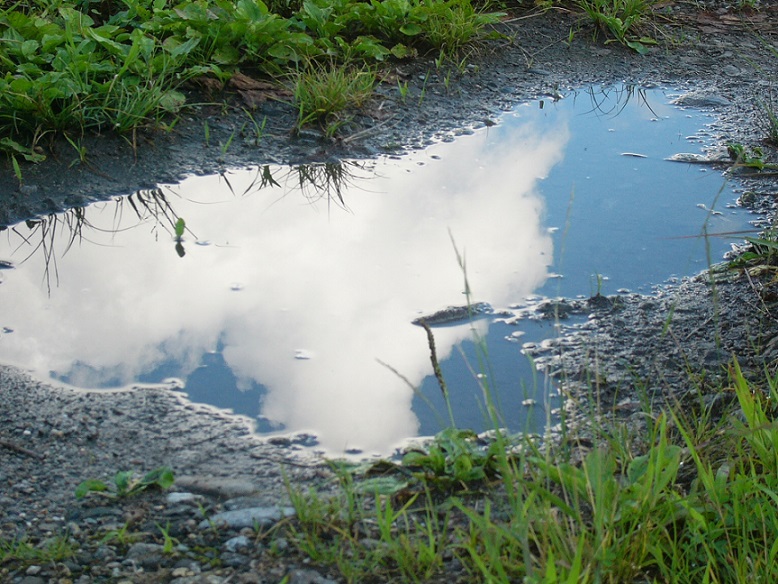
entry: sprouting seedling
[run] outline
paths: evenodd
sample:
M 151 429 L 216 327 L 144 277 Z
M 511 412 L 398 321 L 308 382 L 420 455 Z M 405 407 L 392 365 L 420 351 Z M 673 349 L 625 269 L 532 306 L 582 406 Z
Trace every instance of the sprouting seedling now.
M 405 103 L 409 91 L 408 82 L 406 81 L 401 83 L 398 79 L 398 88 L 402 102 Z
M 179 217 L 174 226 L 175 236 L 175 250 L 179 257 L 183 258 L 186 254 L 183 244 L 183 235 L 186 228 L 185 220 L 183 218 Z
M 186 226 L 185 220 L 181 217 L 179 217 L 174 226 L 176 242 L 180 242 L 183 236 Z
M 23 185 L 23 177 L 22 173 L 21 168 L 15 156 L 11 155 L 11 160 L 14 172 L 20 186 Z

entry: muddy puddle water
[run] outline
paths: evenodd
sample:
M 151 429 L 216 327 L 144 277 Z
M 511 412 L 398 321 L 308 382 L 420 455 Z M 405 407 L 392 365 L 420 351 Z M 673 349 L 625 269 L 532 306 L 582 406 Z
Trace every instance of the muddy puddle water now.
M 709 233 L 748 229 L 748 214 L 732 207 L 735 196 L 716 170 L 663 160 L 679 152 L 701 152 L 710 115 L 669 105 L 673 92 L 616 87 L 525 104 L 491 126 L 407 157 L 295 167 L 268 166 L 203 177 L 7 228 L 0 241 L 0 295 L 0 360 L 81 388 L 108 388 L 140 383 L 172 383 L 195 401 L 230 409 L 255 421 L 258 432 L 297 433 L 302 443 L 336 453 L 352 450 L 384 454 L 409 436 L 434 434 L 450 419 L 431 369 L 427 336 L 412 320 L 466 302 L 465 279 L 454 245 L 464 263 L 473 301 L 488 302 L 497 313 L 512 314 L 531 297 L 646 291 L 671 277 L 692 274 L 706 267 L 706 241 L 694 237 L 706 226 Z M 553 321 L 522 319 L 507 325 L 505 315 L 486 315 L 470 324 L 460 321 L 432 328 L 456 423 L 479 431 L 492 427 L 485 410 L 484 386 L 489 386 L 503 424 L 515 431 L 541 431 L 561 404 L 552 387 L 531 369 L 521 345 L 558 334 Z M 730 245 L 724 238 L 708 238 L 710 257 L 718 260 Z M 486 355 L 477 350 L 473 333 L 485 339 Z

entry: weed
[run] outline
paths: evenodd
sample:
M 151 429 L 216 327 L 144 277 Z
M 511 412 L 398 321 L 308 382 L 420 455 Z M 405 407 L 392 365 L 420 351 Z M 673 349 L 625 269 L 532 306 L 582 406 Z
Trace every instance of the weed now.
M 177 6 L 131 0 L 120 5 L 107 2 L 77 1 L 73 7 L 47 2 L 7 4 L 0 11 L 0 25 L 8 42 L 0 43 L 0 62 L 6 75 L 0 79 L 0 150 L 23 155 L 34 163 L 43 159 L 33 148 L 40 136 L 51 131 L 82 135 L 87 131 L 131 133 L 134 147 L 136 129 L 146 126 L 171 130 L 187 100 L 178 89 L 186 80 L 206 75 L 223 80 L 238 66 L 279 77 L 291 68 L 299 71 L 301 63 L 330 61 L 327 69 L 343 68 L 349 73 L 341 79 L 340 88 L 349 90 L 348 103 L 355 106 L 369 94 L 373 75 L 370 65 L 392 57 L 400 59 L 414 56 L 418 49 L 438 48 L 441 56 L 457 53 L 464 45 L 496 36 L 486 28 L 499 20 L 501 14 L 480 12 L 467 0 L 424 1 L 390 0 L 367 3 L 350 0 L 276 0 L 268 5 L 250 0 L 223 2 L 216 0 L 196 0 Z M 327 118 L 322 125 L 332 135 L 344 122 L 331 117 L 341 110 L 331 93 L 315 100 L 316 81 L 310 95 L 301 86 L 295 100 L 301 107 L 300 124 Z
M 67 141 L 76 152 L 79 157 L 75 159 L 70 163 L 69 167 L 72 167 L 77 164 L 85 164 L 87 156 L 87 149 L 82 145 L 80 140 L 77 142 L 70 138 L 70 136 L 65 132 L 64 136 Z
M 421 106 L 426 96 L 427 84 L 427 83 L 429 79 L 429 73 L 428 73 L 424 75 L 424 77 L 423 82 L 419 97 L 418 104 L 420 106 Z
M 25 565 L 54 563 L 68 560 L 74 557 L 77 550 L 76 546 L 67 534 L 52 537 L 36 545 L 27 538 L 7 539 L 0 537 L 0 564 L 15 562 Z
M 170 524 L 171 523 L 167 522 L 164 528 L 158 523 L 156 525 L 160 532 L 163 538 L 163 550 L 162 550 L 165 555 L 170 555 L 174 553 L 176 547 L 180 542 L 175 538 L 170 535 Z
M 105 544 L 114 542 L 122 546 L 127 547 L 142 537 L 141 535 L 131 533 L 129 529 L 130 527 L 128 523 L 123 524 L 119 529 L 113 529 L 105 533 L 105 534 L 101 539 L 101 543 Z
M 617 41 L 642 54 L 648 52 L 648 46 L 657 44 L 655 40 L 645 35 L 636 35 L 635 31 L 639 30 L 642 24 L 648 17 L 653 5 L 653 0 L 578 0 L 578 3 L 598 29 L 612 36 Z
M 765 138 L 768 143 L 775 146 L 778 145 L 778 114 L 776 114 L 772 96 L 765 99 L 757 99 L 757 104 L 763 115 L 759 122 L 765 134 Z
M 370 68 L 340 65 L 331 62 L 325 65 L 311 63 L 303 69 L 297 72 L 294 84 L 294 98 L 298 111 L 297 127 L 301 128 L 306 125 L 315 122 L 325 129 L 328 135 L 334 134 L 347 120 L 347 111 L 360 107 L 371 97 L 377 74 Z
M 133 471 L 120 471 L 113 477 L 112 486 L 98 479 L 88 479 L 79 484 L 74 495 L 79 499 L 91 492 L 113 498 L 123 498 L 135 495 L 152 487 L 167 489 L 171 487 L 174 481 L 172 470 L 167 467 L 161 467 L 151 471 L 140 478 L 135 478 Z
M 221 156 L 224 157 L 229 149 L 234 139 L 236 133 L 234 130 L 230 135 L 226 142 L 222 144 L 220 144 Z
M 469 0 L 460 0 L 452 2 L 429 3 L 425 5 L 427 9 L 424 37 L 430 45 L 440 50 L 441 59 L 445 53 L 457 54 L 467 45 L 480 40 L 501 38 L 500 34 L 495 31 L 487 33 L 487 28 L 492 25 L 497 24 L 504 13 L 483 13 L 478 11 Z
M 409 90 L 409 86 L 408 81 L 402 82 L 398 80 L 398 89 L 402 103 L 406 103 Z
M 261 124 L 256 120 L 252 114 L 248 110 L 244 109 L 244 113 L 248 116 L 254 130 L 253 137 L 254 138 L 253 143 L 254 146 L 258 146 L 264 135 L 265 128 L 267 121 L 267 116 L 263 117 Z
M 753 169 L 759 171 L 767 169 L 773 169 L 778 167 L 777 165 L 766 162 L 764 152 L 759 146 L 747 147 L 739 143 L 729 143 L 727 146 L 728 153 L 733 162 L 733 167 L 739 167 Z
M 19 164 L 15 155 L 11 155 L 11 160 L 14 174 L 20 186 L 22 186 L 24 181 L 23 180 L 23 175 Z

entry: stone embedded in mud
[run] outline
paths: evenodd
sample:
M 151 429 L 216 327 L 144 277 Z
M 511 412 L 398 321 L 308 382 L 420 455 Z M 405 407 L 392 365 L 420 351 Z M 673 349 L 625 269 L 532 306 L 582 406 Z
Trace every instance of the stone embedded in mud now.
M 216 514 L 207 519 L 203 520 L 198 527 L 202 530 L 207 529 L 213 526 L 218 527 L 224 527 L 232 529 L 253 528 L 257 526 L 268 527 L 286 517 L 290 517 L 295 515 L 295 511 L 293 507 L 288 507 L 270 506 L 272 507 L 258 507 L 228 511 Z
M 684 106 L 702 109 L 724 107 L 731 105 L 731 101 L 720 95 L 709 93 L 702 91 L 693 91 L 682 95 L 670 102 L 674 105 Z
M 228 499 L 250 495 L 256 493 L 258 489 L 253 483 L 246 481 L 213 477 L 195 476 L 183 476 L 176 478 L 175 487 L 188 491 L 209 495 L 221 498 Z

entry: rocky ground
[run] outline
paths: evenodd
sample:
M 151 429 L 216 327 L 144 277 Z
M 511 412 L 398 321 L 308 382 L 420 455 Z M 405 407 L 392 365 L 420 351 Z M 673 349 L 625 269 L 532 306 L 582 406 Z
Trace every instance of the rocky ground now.
M 149 389 L 95 394 L 48 387 L 8 367 L 0 371 L 0 531 L 4 537 L 24 536 L 37 543 L 65 530 L 81 548 L 72 560 L 52 565 L 0 564 L 0 582 L 281 582 L 339 582 L 337 575 L 310 564 L 282 538 L 270 546 L 262 533 L 285 515 L 289 503 L 284 479 L 298 487 L 328 488 L 334 484 L 327 468 L 298 458 L 292 444 L 268 444 L 251 435 L 244 422 L 186 402 L 171 390 Z M 88 164 L 71 166 L 73 152 L 55 143 L 45 164 L 23 168 L 24 184 L 20 187 L 7 161 L 0 162 L 0 225 L 169 181 L 190 173 L 213 172 L 231 165 L 304 162 L 402 152 L 496 120 L 500 113 L 523 99 L 559 93 L 591 83 L 627 82 L 678 87 L 715 99 L 719 142 L 762 143 L 764 117 L 757 100 L 769 101 L 778 61 L 774 40 L 777 7 L 766 3 L 757 10 L 742 10 L 717 2 L 665 2 L 659 10 L 652 34 L 662 42 L 643 57 L 618 45 L 592 41 L 593 28 L 579 15 L 562 10 L 517 15 L 503 27 L 514 42 L 500 42 L 478 50 L 448 91 L 431 58 L 393 67 L 391 81 L 379 87 L 374 101 L 342 138 L 330 141 L 314 130 L 292 135 L 294 109 L 281 101 L 266 100 L 254 116 L 267 118 L 265 134 L 257 147 L 249 138 L 237 140 L 224 156 L 217 146 L 246 122 L 238 92 L 213 97 L 221 104 L 192 111 L 170 134 L 150 133 L 140 137 L 136 153 L 123 138 L 101 137 L 87 140 Z M 617 410 L 631 416 L 648 399 L 658 406 L 694 391 L 710 402 L 721 398 L 689 386 L 689 371 L 708 370 L 697 388 L 716 388 L 709 380 L 721 374 L 733 353 L 752 371 L 772 367 L 778 355 L 775 339 L 778 292 L 770 274 L 730 273 L 713 284 L 704 276 L 647 296 L 631 295 L 581 308 L 593 313 L 587 324 L 536 357 L 570 382 L 581 377 L 596 381 L 598 400 L 572 400 L 581 404 L 618 405 Z M 123 501 L 93 496 L 78 502 L 72 493 L 87 478 L 109 479 L 117 470 L 134 469 L 140 474 L 164 465 L 172 467 L 177 478 L 171 494 L 149 493 Z M 750 205 L 772 214 L 776 186 L 764 178 L 741 181 Z M 395 79 L 408 80 L 411 99 L 400 101 Z M 209 120 L 211 146 L 204 145 L 202 123 Z M 218 512 L 243 509 L 243 515 L 220 517 Z M 164 531 L 172 537 L 173 553 L 165 548 Z M 635 379 L 651 381 L 635 392 Z M 452 563 L 449 581 L 461 575 Z M 128 540 L 124 525 L 137 535 Z

